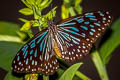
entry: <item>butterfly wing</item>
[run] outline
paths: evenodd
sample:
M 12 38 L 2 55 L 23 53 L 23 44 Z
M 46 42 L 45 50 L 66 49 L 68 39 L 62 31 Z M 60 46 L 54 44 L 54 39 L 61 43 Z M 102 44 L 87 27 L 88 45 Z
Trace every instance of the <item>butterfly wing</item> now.
M 83 14 L 82 16 L 74 17 L 69 18 L 59 23 L 58 23 L 57 27 L 58 25 L 58 31 L 56 39 L 58 43 L 62 56 L 62 58 L 66 60 L 70 60 L 75 61 L 73 60 L 78 59 L 87 54 L 88 54 L 92 46 L 92 45 L 101 34 L 101 33 L 105 31 L 110 24 L 112 20 L 112 18 L 109 13 L 110 12 L 103 12 L 99 11 L 97 12 L 92 12 Z
M 21 73 L 25 72 L 38 73 L 42 72 L 44 74 L 49 75 L 53 74 L 57 70 L 59 66 L 57 61 L 56 58 L 55 54 L 52 48 L 51 39 L 48 33 L 48 30 L 45 30 L 39 33 L 34 37 L 27 43 L 22 47 L 15 57 L 13 61 L 12 67 L 15 72 L 19 72 Z

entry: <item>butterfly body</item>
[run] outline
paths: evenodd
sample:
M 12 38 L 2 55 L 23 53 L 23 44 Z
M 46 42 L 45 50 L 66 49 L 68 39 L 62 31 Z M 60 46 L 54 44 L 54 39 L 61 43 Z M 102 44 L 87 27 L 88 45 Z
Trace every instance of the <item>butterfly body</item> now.
M 79 59 L 84 56 L 88 54 L 93 44 L 101 34 L 103 32 L 107 29 L 110 24 L 112 20 L 112 18 L 109 13 L 110 12 L 104 12 L 98 11 L 96 12 L 92 12 L 86 13 L 81 16 L 72 17 L 64 20 L 60 22 L 56 25 L 51 21 L 48 21 L 48 28 L 42 31 L 36 35 L 22 47 L 15 57 L 13 61 L 12 67 L 15 72 L 26 72 L 37 73 L 41 72 L 46 75 L 51 75 L 57 71 L 59 67 L 59 65 L 57 61 L 56 56 L 63 59 L 63 60 L 74 61 L 77 59 Z

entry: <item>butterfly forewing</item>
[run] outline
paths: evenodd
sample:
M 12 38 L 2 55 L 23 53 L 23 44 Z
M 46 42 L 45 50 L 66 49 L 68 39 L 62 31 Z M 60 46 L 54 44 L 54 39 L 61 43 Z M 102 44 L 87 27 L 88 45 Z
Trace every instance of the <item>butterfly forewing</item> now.
M 22 72 L 20 73 L 26 72 L 37 73 L 42 72 L 43 74 L 50 75 L 54 73 L 58 68 L 59 66 L 57 61 L 56 58 L 55 54 L 52 48 L 51 39 L 49 35 L 48 36 L 48 32 L 49 31 L 45 30 L 39 33 L 34 37 L 27 43 L 23 46 L 17 54 L 13 61 L 12 67 L 15 72 Z
M 92 46 L 92 45 L 101 34 L 101 33 L 105 31 L 106 29 L 110 24 L 112 20 L 112 18 L 109 13 L 110 12 L 105 12 L 97 11 L 99 12 L 94 12 L 86 13 L 80 16 L 69 18 L 71 19 L 67 19 L 59 23 L 58 23 L 57 27 L 58 25 L 58 34 L 57 41 L 59 45 L 61 51 L 62 57 L 62 58 L 66 60 L 70 60 L 74 61 L 74 60 L 79 58 L 83 56 L 84 55 L 88 54 Z

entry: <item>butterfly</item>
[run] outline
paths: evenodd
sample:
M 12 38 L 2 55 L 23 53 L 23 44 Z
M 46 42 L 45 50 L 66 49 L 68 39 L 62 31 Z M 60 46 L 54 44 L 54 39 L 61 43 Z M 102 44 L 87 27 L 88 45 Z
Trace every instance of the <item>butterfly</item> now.
M 59 64 L 56 58 L 57 57 L 64 59 L 62 60 L 74 61 L 77 59 L 79 59 L 88 54 L 93 44 L 101 34 L 103 32 L 106 30 L 112 21 L 112 17 L 108 11 L 104 12 L 100 11 L 95 11 L 97 12 L 91 12 L 85 13 L 79 16 L 69 18 L 62 21 L 56 24 L 53 23 L 53 21 L 48 21 L 48 28 L 45 29 L 41 31 L 37 34 L 24 45 L 18 52 L 13 61 L 12 66 L 13 71 L 20 73 L 28 72 L 33 73 L 42 73 L 46 75 L 51 75 L 55 73 L 58 69 L 59 68 Z

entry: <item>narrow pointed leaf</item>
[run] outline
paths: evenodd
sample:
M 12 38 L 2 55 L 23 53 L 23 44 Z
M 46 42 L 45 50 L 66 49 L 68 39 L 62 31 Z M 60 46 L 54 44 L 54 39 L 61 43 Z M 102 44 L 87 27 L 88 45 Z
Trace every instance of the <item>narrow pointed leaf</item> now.
M 33 14 L 33 10 L 29 8 L 22 8 L 24 9 L 20 9 L 19 12 L 25 15 L 32 15 Z
M 100 50 L 100 55 L 102 60 L 104 64 L 107 64 L 109 62 L 111 55 L 111 54 L 117 47 L 118 46 L 120 45 L 120 35 L 119 37 L 120 31 L 120 19 L 118 19 L 112 26 L 111 28 L 113 31 L 111 35 L 101 47 Z
M 69 68 L 68 68 L 60 78 L 59 80 L 72 80 L 76 72 L 82 64 L 83 63 L 78 63 L 73 65 Z

